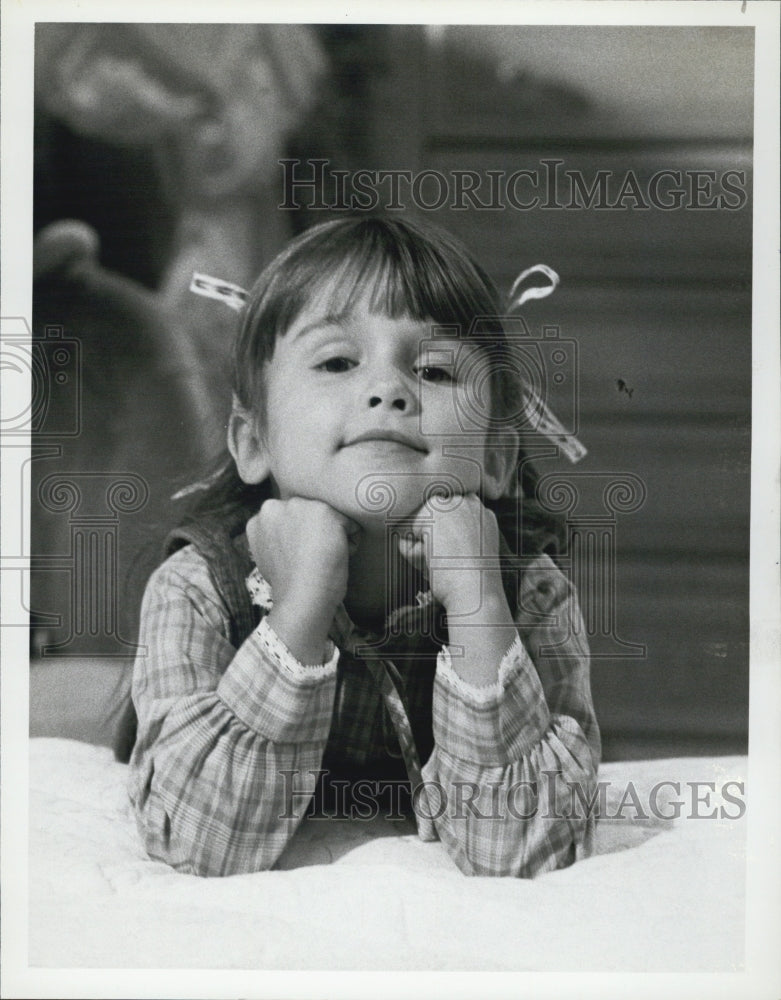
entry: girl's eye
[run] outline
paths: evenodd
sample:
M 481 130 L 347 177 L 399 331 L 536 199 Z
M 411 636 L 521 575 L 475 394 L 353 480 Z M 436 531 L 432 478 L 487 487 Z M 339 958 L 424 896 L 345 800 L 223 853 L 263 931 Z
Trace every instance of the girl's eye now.
M 455 381 L 455 377 L 453 373 L 445 368 L 434 366 L 424 366 L 418 369 L 418 375 L 424 381 L 436 383 L 451 383 Z
M 334 357 L 326 360 L 316 366 L 317 370 L 324 371 L 330 373 L 342 373 L 350 370 L 355 366 L 356 362 L 345 357 Z

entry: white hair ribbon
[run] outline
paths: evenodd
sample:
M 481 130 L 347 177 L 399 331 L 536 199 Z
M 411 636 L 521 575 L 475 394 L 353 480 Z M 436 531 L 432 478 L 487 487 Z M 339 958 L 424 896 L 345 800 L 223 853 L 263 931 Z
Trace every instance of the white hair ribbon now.
M 510 290 L 508 300 L 508 309 L 519 307 L 529 300 L 544 298 L 552 294 L 560 282 L 559 274 L 545 264 L 538 264 L 524 270 L 515 280 Z M 516 297 L 516 293 L 520 285 L 530 276 L 539 272 L 549 279 L 550 284 L 545 286 L 531 286 L 523 291 Z
M 565 428 L 538 394 L 531 387 L 525 386 L 524 414 L 532 427 L 539 433 L 558 446 L 566 458 L 574 464 L 582 459 L 588 452 L 576 436 L 569 432 Z M 560 283 L 560 277 L 553 269 L 544 264 L 537 264 L 522 271 L 514 281 L 508 296 L 508 310 L 519 309 L 527 300 L 545 298 L 552 294 Z M 544 275 L 551 283 L 541 286 L 531 286 L 518 293 L 520 287 L 527 278 L 538 273 Z
M 558 419 L 534 390 L 527 388 L 525 394 L 524 414 L 534 429 L 560 448 L 565 457 L 573 464 L 578 462 L 587 454 L 587 450 L 576 436 L 566 430 Z
M 236 311 L 240 311 L 245 304 L 249 293 L 242 287 L 230 282 L 194 271 L 189 288 L 189 291 L 201 296 L 217 300 L 227 305 Z M 171 502 L 181 500 L 194 493 L 207 490 L 224 472 L 228 465 L 223 465 L 209 476 L 182 488 L 170 497 Z
M 234 310 L 239 311 L 243 308 L 248 296 L 247 291 L 239 286 L 224 280 L 195 272 L 192 278 L 189 290 L 201 296 L 218 300 L 223 302 Z
M 184 487 L 175 493 L 170 497 L 170 501 L 178 501 L 194 493 L 205 491 L 223 475 L 229 467 L 229 463 L 226 462 L 210 475 L 203 479 L 190 484 Z

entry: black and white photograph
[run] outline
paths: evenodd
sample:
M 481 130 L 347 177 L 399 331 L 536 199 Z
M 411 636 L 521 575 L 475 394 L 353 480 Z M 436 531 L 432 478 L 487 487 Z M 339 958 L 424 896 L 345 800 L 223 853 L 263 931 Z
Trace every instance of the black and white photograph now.
M 779 3 L 564 2 L 339 9 L 310 6 L 68 3 L 5 5 L 2 38 L 2 701 L 3 995 L 20 997 L 613 996 L 760 997 L 779 997 L 781 704 L 779 605 Z

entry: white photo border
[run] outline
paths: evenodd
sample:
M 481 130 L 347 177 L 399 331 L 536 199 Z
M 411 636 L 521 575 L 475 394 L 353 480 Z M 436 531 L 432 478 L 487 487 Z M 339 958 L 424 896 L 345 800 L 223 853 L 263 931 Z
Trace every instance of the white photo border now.
M 779 3 L 724 0 L 693 2 L 618 2 L 597 0 L 527 3 L 395 2 L 391 12 L 375 5 L 353 3 L 345 7 L 290 3 L 272 8 L 235 0 L 195 5 L 169 0 L 136 0 L 132 5 L 80 0 L 9 0 L 2 7 L 2 317 L 31 317 L 33 130 L 33 32 L 36 21 L 284 21 L 360 23 L 459 23 L 720 25 L 756 28 L 753 310 L 753 400 L 751 539 L 751 639 L 748 844 L 746 972 L 725 974 L 392 973 L 259 971 L 42 969 L 27 966 L 28 738 L 27 734 L 28 654 L 25 629 L 2 629 L 2 884 L 3 890 L 2 995 L 10 997 L 204 997 L 407 996 L 448 997 L 497 996 L 654 998 L 659 996 L 777 998 L 781 993 L 779 960 L 781 880 L 781 686 L 779 635 L 779 470 L 781 411 L 779 407 L 779 10 Z M 22 507 L 23 485 L 2 477 L 3 532 L 19 525 L 29 533 L 29 517 Z M 2 618 L 17 598 L 3 583 Z

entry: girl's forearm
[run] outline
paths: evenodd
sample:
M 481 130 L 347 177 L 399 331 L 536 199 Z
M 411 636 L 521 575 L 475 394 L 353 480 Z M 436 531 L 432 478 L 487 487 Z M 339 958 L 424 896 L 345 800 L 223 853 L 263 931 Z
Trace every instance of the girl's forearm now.
M 305 665 L 320 665 L 328 660 L 327 644 L 328 634 L 336 610 L 332 603 L 314 599 L 311 595 L 303 594 L 299 597 L 292 595 L 282 601 L 276 602 L 268 615 L 268 623 L 296 660 Z
M 461 601 L 455 597 L 447 604 L 448 644 L 454 670 L 465 682 L 478 686 L 493 684 L 497 680 L 500 663 L 517 636 L 517 629 L 503 589 L 494 585 L 482 588 L 479 598 Z

